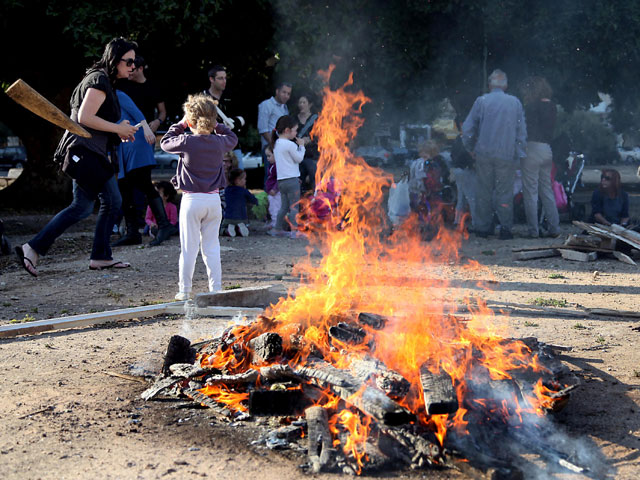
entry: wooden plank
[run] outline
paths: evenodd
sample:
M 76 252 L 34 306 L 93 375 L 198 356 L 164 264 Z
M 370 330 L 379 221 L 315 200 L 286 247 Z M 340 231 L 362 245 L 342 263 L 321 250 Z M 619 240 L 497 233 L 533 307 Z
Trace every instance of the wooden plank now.
M 613 251 L 615 252 L 612 252 L 615 258 L 624 263 L 626 263 L 632 265 L 637 265 L 635 261 L 630 258 L 630 257 L 623 253 L 618 251 Z
M 93 313 L 69 316 L 18 324 L 12 324 L 0 326 L 0 338 L 7 338 L 22 335 L 29 335 L 54 330 L 73 328 L 137 318 L 144 318 L 158 315 L 165 314 L 170 307 L 174 307 L 178 305 L 182 306 L 185 302 L 173 302 L 160 304 Z
M 525 260 L 531 260 L 541 258 L 545 258 L 552 257 L 560 255 L 559 251 L 555 249 L 541 249 L 543 250 L 527 251 L 513 252 L 513 259 L 522 261 Z
M 332 453 L 334 453 L 332 435 L 329 428 L 327 411 L 319 405 L 305 409 L 305 418 L 307 422 L 308 440 L 308 456 L 312 471 L 318 473 L 328 466 L 332 458 Z
M 563 258 L 568 260 L 584 262 L 589 262 L 597 260 L 597 252 L 581 252 L 574 250 L 564 249 L 559 249 L 559 250 Z
M 437 374 L 432 373 L 424 364 L 420 369 L 420 380 L 423 391 L 425 409 L 429 415 L 448 414 L 455 413 L 458 409 L 458 403 L 456 393 L 454 389 L 451 377 L 446 372 L 441 371 Z

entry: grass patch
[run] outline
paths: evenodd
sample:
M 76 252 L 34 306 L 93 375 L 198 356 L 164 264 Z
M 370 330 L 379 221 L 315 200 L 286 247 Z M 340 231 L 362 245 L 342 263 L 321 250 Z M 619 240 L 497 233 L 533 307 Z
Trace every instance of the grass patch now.
M 548 278 L 553 279 L 565 279 L 566 277 L 564 275 L 556 273 L 550 274 Z
M 524 326 L 529 327 L 537 327 L 540 325 L 534 322 L 529 321 L 525 321 L 524 324 Z
M 634 377 L 639 378 L 640 378 L 640 371 L 638 370 L 634 370 L 633 373 Z
M 493 256 L 497 253 L 493 250 L 487 250 L 480 252 L 484 255 L 491 256 Z
M 563 299 L 561 300 L 546 298 L 539 297 L 534 299 L 529 302 L 536 306 L 551 307 L 567 307 L 568 305 L 567 301 Z
M 9 302 L 3 302 L 3 307 L 10 307 L 13 305 Z
M 603 344 L 607 341 L 606 340 L 603 336 L 599 336 L 596 338 L 596 342 L 602 344 Z
M 107 297 L 114 299 L 114 300 L 119 302 L 124 296 L 124 294 L 109 290 L 107 293 Z
M 13 319 L 8 323 L 14 324 L 31 322 L 36 320 L 35 317 L 32 316 L 27 314 L 21 319 Z
M 223 290 L 231 290 L 238 289 L 242 288 L 242 286 L 238 284 L 234 284 L 236 285 L 231 285 L 224 287 L 223 286 Z
M 572 328 L 579 330 L 585 329 L 589 328 L 580 323 L 576 323 Z

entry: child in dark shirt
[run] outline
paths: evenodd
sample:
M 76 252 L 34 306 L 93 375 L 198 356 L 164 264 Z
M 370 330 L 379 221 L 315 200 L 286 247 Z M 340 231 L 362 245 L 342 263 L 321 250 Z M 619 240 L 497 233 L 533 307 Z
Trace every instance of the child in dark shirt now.
M 249 235 L 248 223 L 247 202 L 258 205 L 258 199 L 246 189 L 246 171 L 236 168 L 229 171 L 229 186 L 226 187 L 224 193 L 226 203 L 225 216 L 222 225 L 222 231 L 232 237 L 236 237 L 236 227 L 241 236 L 245 237 Z

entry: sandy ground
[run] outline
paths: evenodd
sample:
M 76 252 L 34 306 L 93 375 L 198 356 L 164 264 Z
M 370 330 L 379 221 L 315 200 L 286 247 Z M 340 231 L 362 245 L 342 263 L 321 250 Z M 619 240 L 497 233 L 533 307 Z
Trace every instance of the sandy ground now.
M 176 402 L 144 401 L 139 396 L 147 385 L 111 375 L 158 371 L 169 338 L 176 333 L 195 339 L 221 330 L 230 319 L 198 319 L 188 322 L 181 316 L 165 316 L 0 340 L 0 457 L 3 479 L 107 478 L 246 478 L 258 474 L 267 479 L 301 478 L 302 455 L 293 451 L 275 452 L 250 444 L 259 434 L 252 423 L 224 425 L 208 410 L 177 408 Z M 638 311 L 639 268 L 607 257 L 589 263 L 571 262 L 558 257 L 520 262 L 512 261 L 511 248 L 558 242 L 552 239 L 528 240 L 517 235 L 513 240 L 479 239 L 473 236 L 463 242 L 460 264 L 408 265 L 404 275 L 447 277 L 458 295 L 472 294 L 511 309 L 511 316 L 503 317 L 506 335 L 517 337 L 536 336 L 540 341 L 573 347 L 561 358 L 582 381 L 565 410 L 554 418 L 557 428 L 605 463 L 607 476 L 600 472 L 594 478 L 636 479 L 640 477 L 640 400 L 639 319 L 617 315 L 597 316 L 584 314 L 583 307 Z M 156 248 L 122 247 L 115 258 L 130 261 L 134 266 L 126 270 L 88 271 L 92 217 L 62 236 L 38 267 L 42 275 L 35 280 L 18 267 L 13 257 L 0 257 L 0 318 L 5 324 L 12 320 L 41 319 L 171 301 L 176 291 L 179 244 L 177 237 Z M 306 254 L 307 241 L 256 234 L 246 238 L 221 238 L 225 288 L 278 284 L 288 288 L 297 285 L 291 266 Z M 50 218 L 44 215 L 22 216 L 2 215 L 13 245 L 25 241 Z M 381 476 L 394 478 L 463 478 L 455 471 L 382 472 Z M 567 306 L 541 309 L 538 316 L 523 313 L 537 300 L 555 300 Z M 194 291 L 206 291 L 205 267 L 199 259 L 195 275 Z M 484 268 L 471 273 L 461 267 L 473 259 Z M 563 234 L 577 233 L 575 227 L 563 223 Z M 586 478 L 559 473 L 553 478 Z M 312 478 L 336 478 L 325 473 Z M 521 224 L 515 234 L 525 233 Z

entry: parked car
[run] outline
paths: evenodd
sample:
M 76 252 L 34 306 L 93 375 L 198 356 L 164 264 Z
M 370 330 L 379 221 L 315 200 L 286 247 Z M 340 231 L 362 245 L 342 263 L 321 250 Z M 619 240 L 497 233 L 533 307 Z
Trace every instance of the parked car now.
M 0 165 L 5 167 L 8 166 L 11 168 L 23 168 L 27 160 L 26 151 L 25 146 L 10 146 L 8 147 L 0 148 Z
M 154 149 L 154 157 L 157 164 L 157 168 L 169 168 L 173 170 L 177 168 L 179 157 L 178 155 L 172 154 L 165 152 L 159 148 Z
M 633 164 L 640 163 L 640 147 L 636 147 L 632 149 L 626 149 L 622 147 L 618 147 L 619 159 L 619 163 L 629 164 Z

